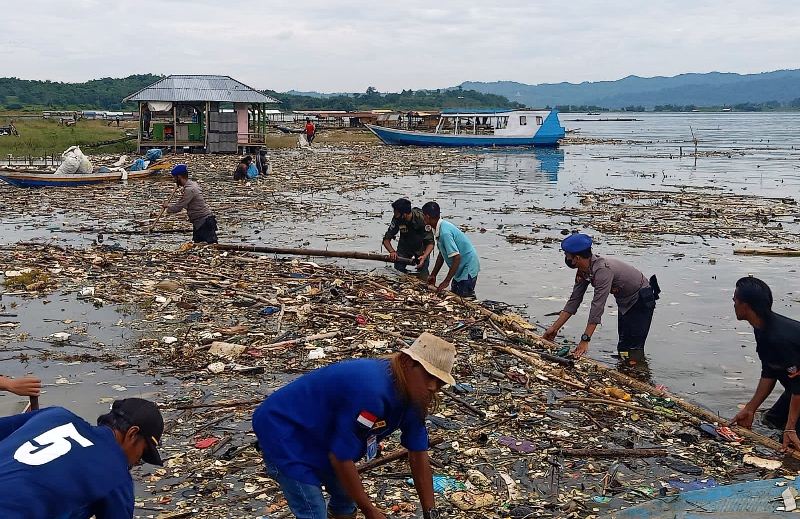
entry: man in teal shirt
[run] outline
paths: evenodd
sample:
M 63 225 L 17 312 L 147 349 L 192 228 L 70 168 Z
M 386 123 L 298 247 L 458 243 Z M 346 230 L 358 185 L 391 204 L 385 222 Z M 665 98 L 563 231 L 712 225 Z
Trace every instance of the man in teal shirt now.
M 434 268 L 428 279 L 429 285 L 436 285 L 436 277 L 445 262 L 449 268 L 446 278 L 437 286 L 437 290 L 444 290 L 450 285 L 453 293 L 462 297 L 475 298 L 475 287 L 480 267 L 477 253 L 470 241 L 460 229 L 450 222 L 440 219 L 440 208 L 437 202 L 428 202 L 422 207 L 423 217 L 426 224 L 435 230 L 434 234 L 439 252 Z

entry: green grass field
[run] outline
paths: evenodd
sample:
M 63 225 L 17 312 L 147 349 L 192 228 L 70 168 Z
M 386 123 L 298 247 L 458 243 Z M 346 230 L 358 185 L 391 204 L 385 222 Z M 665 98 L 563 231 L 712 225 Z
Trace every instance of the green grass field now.
M 116 125 L 108 126 L 106 121 L 98 120 L 79 120 L 75 126 L 69 127 L 59 125 L 58 120 L 48 119 L 14 119 L 14 124 L 21 136 L 0 136 L 0 160 L 4 159 L 10 154 L 17 157 L 52 155 L 59 155 L 70 146 L 91 144 L 99 142 L 118 139 L 124 136 L 124 128 L 117 128 Z M 130 152 L 136 148 L 136 140 L 96 148 L 86 148 L 82 150 L 86 153 L 103 153 Z M 3 117 L 0 121 L 0 126 L 6 126 L 11 118 Z M 126 124 L 135 131 L 135 122 Z

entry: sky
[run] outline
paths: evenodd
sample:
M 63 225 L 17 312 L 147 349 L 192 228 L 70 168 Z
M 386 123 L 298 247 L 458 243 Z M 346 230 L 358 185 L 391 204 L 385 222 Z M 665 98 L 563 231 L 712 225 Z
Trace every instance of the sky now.
M 247 1 L 243 0 L 7 0 L 1 3 L 0 76 L 74 82 L 140 73 L 229 75 L 257 89 L 333 92 L 364 92 L 370 85 L 383 92 L 454 86 L 464 81 L 512 80 L 530 84 L 614 80 L 630 75 L 651 76 L 713 71 L 751 73 L 800 67 L 800 3 L 796 0 L 643 0 L 639 1 L 551 0 L 369 0 Z

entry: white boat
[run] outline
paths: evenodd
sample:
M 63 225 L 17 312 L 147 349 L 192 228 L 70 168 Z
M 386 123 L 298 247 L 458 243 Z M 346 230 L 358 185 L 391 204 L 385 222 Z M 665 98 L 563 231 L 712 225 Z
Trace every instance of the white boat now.
M 441 115 L 434 132 L 403 130 L 374 125 L 366 125 L 374 134 L 386 144 L 401 145 L 462 147 L 467 146 L 557 146 L 560 139 L 565 137 L 565 129 L 561 126 L 556 110 L 479 110 L 475 111 L 457 110 L 444 110 Z

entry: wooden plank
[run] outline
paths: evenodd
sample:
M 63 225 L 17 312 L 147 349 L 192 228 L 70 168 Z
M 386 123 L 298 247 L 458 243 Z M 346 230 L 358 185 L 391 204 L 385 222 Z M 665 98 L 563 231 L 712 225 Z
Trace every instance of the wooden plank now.
M 779 256 L 800 257 L 800 249 L 781 248 L 777 247 L 771 248 L 755 248 L 743 247 L 734 249 L 734 255 L 750 255 L 773 256 Z

